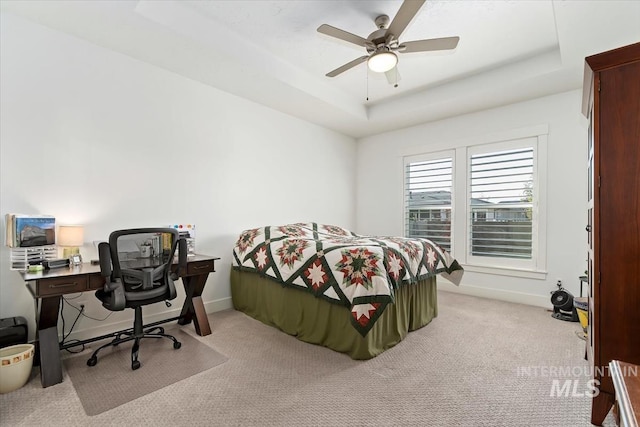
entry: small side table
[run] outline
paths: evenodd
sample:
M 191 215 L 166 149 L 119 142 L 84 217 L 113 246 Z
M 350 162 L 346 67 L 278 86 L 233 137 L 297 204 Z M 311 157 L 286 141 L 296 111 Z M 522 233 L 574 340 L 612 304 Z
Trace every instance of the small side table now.
M 584 275 L 586 276 L 579 276 L 580 286 L 580 297 L 582 297 L 583 293 L 583 284 L 587 283 L 588 286 L 588 276 Z M 587 297 L 589 296 L 587 293 Z

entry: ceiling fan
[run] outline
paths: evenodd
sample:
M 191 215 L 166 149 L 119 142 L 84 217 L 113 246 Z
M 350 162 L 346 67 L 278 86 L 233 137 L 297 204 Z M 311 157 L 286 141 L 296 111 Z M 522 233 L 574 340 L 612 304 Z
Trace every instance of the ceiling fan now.
M 448 50 L 455 49 L 459 41 L 459 37 L 450 37 L 400 42 L 399 38 L 410 22 L 415 16 L 426 0 L 405 0 L 391 23 L 388 15 L 380 15 L 375 20 L 378 29 L 369 35 L 366 39 L 356 35 L 323 23 L 317 30 L 320 33 L 352 43 L 365 48 L 368 55 L 362 56 L 341 66 L 326 74 L 327 77 L 334 77 L 366 61 L 371 71 L 385 74 L 389 83 L 397 85 L 399 78 L 397 67 L 398 58 L 396 52 L 407 53 Z

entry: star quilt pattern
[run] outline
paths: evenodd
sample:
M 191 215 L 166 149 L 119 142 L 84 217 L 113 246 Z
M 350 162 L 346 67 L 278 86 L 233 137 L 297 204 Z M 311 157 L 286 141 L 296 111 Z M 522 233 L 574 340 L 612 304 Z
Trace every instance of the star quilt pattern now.
M 235 269 L 255 272 L 278 282 L 285 286 L 300 289 L 331 302 L 348 307 L 351 312 L 351 324 L 364 337 L 383 312 L 387 305 L 394 302 L 395 290 L 400 286 L 408 285 L 437 274 L 458 285 L 463 275 L 463 269 L 451 255 L 431 240 L 414 238 L 362 236 L 338 226 L 313 223 L 297 223 L 279 226 L 268 226 L 242 231 L 234 247 L 232 265 Z

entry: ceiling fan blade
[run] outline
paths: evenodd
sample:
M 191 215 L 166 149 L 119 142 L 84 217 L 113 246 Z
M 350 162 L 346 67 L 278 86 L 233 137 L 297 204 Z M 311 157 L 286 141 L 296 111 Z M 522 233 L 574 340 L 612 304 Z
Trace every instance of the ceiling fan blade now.
M 393 34 L 397 40 L 401 35 L 422 6 L 426 0 L 405 0 L 401 6 L 387 30 L 387 34 Z
M 459 41 L 459 37 L 451 37 L 430 39 L 404 42 L 399 45 L 398 51 L 402 53 L 422 52 L 431 51 L 449 50 L 454 49 L 457 47 Z
M 397 84 L 401 79 L 401 77 L 397 66 L 392 69 L 386 72 L 385 73 L 388 83 L 393 85 L 397 88 Z
M 362 56 L 330 72 L 325 75 L 328 77 L 334 77 L 341 73 L 350 69 L 361 63 L 366 61 L 369 57 L 367 56 Z
M 320 33 L 343 40 L 357 45 L 363 47 L 370 43 L 369 41 L 361 37 L 343 30 L 334 27 L 327 24 L 323 24 L 316 30 Z

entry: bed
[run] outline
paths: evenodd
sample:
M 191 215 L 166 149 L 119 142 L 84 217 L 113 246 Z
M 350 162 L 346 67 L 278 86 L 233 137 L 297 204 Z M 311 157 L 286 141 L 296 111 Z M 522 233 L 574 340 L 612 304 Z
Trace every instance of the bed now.
M 296 223 L 279 226 L 268 226 L 242 231 L 234 247 L 231 274 L 231 291 L 234 308 L 264 323 L 275 327 L 306 342 L 321 345 L 347 354 L 354 359 L 370 359 L 399 343 L 408 333 L 426 325 L 438 315 L 436 277 L 440 275 L 458 286 L 464 270 L 449 253 L 430 240 L 395 237 L 361 236 L 341 227 L 314 223 Z

